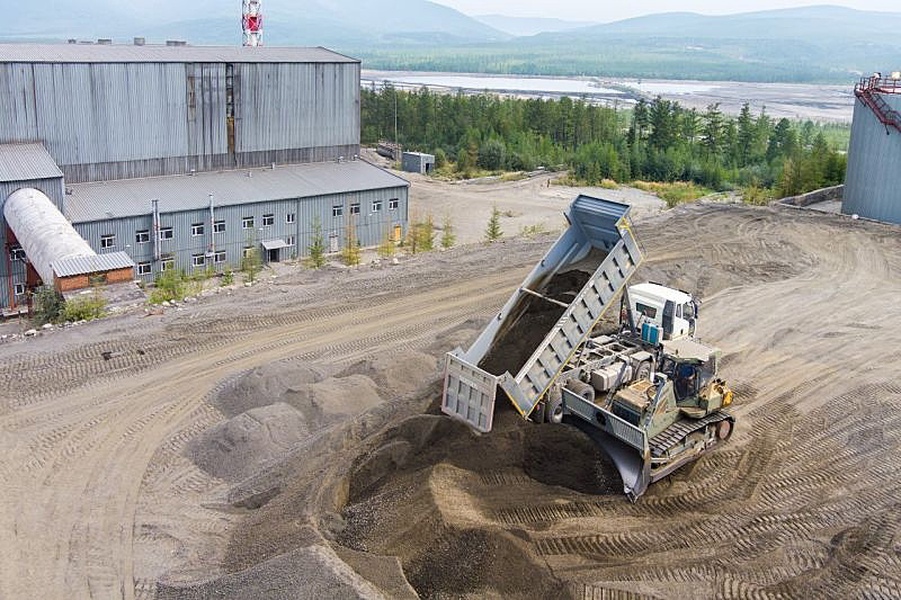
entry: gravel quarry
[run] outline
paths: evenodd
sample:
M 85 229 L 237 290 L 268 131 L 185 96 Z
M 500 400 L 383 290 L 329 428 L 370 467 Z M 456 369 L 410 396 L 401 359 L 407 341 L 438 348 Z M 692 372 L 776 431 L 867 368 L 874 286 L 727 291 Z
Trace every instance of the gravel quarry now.
M 812 210 L 705 201 L 665 210 L 661 201 L 633 190 L 580 190 L 551 185 L 543 175 L 523 181 L 456 184 L 411 177 L 414 208 L 453 217 L 460 247 L 350 269 L 333 266 L 315 272 L 285 263 L 265 272 L 256 286 L 225 290 L 161 312 L 138 311 L 0 344 L 0 598 L 138 598 L 142 599 L 259 598 L 901 598 L 901 342 L 901 228 Z M 634 504 L 627 499 L 614 466 L 586 436 L 568 425 L 532 425 L 500 401 L 492 433 L 480 435 L 439 412 L 444 352 L 470 344 L 554 241 L 565 205 L 580 192 L 634 202 L 635 230 L 646 257 L 635 281 L 653 280 L 693 292 L 701 301 L 699 336 L 723 350 L 720 374 L 735 390 L 736 431 L 728 443 L 654 485 Z M 478 244 L 494 203 L 505 213 L 502 226 L 508 237 L 537 224 L 548 233 Z

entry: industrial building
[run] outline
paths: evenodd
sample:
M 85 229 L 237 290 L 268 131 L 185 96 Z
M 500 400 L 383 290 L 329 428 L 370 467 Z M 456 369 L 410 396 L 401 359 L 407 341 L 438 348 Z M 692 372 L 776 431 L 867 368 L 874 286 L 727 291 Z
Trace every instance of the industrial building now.
M 842 213 L 893 223 L 901 224 L 901 73 L 895 72 L 889 77 L 883 77 L 879 74 L 861 80 L 855 87 L 855 102 L 842 205 Z
M 402 152 L 402 170 L 406 172 L 411 172 L 423 174 L 430 174 L 435 166 L 435 155 L 417 152 Z
M 237 268 L 248 249 L 259 250 L 264 261 L 278 261 L 306 254 L 315 228 L 320 227 L 327 250 L 338 251 L 351 234 L 365 247 L 405 233 L 408 217 L 408 181 L 359 159 L 360 119 L 360 61 L 320 48 L 148 46 L 137 40 L 135 45 L 90 44 L 0 45 L 0 239 L 6 258 L 0 261 L 0 306 L 5 310 L 23 305 L 29 290 L 40 282 L 64 291 L 86 282 L 121 281 L 125 275 L 147 281 L 169 267 L 187 270 Z

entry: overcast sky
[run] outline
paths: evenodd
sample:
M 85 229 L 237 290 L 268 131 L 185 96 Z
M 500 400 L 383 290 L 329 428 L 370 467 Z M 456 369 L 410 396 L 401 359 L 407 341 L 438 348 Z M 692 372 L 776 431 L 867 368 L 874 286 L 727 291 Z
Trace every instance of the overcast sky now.
M 901 8 L 897 0 L 826 0 L 810 2 L 795 0 L 734 0 L 730 2 L 719 0 L 631 0 L 627 2 L 609 2 L 594 0 L 431 0 L 437 3 L 449 6 L 469 15 L 500 14 L 511 16 L 538 17 L 550 17 L 568 20 L 608 22 L 647 14 L 680 11 L 696 12 L 703 14 L 726 14 L 821 4 L 833 4 L 864 10 L 899 12 Z

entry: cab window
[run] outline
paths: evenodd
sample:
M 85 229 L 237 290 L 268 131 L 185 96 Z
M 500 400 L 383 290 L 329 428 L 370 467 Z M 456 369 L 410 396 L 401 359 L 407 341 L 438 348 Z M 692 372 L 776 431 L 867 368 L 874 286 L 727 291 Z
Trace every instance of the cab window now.
M 643 303 L 637 302 L 636 305 L 636 311 L 641 314 L 651 319 L 655 319 L 657 312 L 657 308 L 649 306 Z

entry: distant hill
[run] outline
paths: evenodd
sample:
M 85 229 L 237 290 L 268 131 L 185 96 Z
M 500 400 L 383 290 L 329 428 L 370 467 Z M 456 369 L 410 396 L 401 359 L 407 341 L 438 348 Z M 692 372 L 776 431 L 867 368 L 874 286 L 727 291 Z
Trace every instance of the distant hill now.
M 516 17 L 494 14 L 487 15 L 474 15 L 473 18 L 497 30 L 516 36 L 531 36 L 539 33 L 569 31 L 575 29 L 596 25 L 597 23 L 585 21 L 570 21 L 551 18 L 534 18 Z
M 847 82 L 859 74 L 877 71 L 888 72 L 901 69 L 901 13 L 869 12 L 833 6 L 818 6 L 717 16 L 682 13 L 657 14 L 600 25 L 589 25 L 554 19 L 519 19 L 495 15 L 474 18 L 427 0 L 394 0 L 389 4 L 367 0 L 266 0 L 264 7 L 264 44 L 271 45 L 325 46 L 362 59 L 366 68 L 546 75 L 575 75 L 648 78 L 809 82 Z M 88 6 L 81 0 L 34 0 L 8 12 L 0 40 L 51 39 L 112 37 L 116 42 L 127 42 L 134 36 L 144 36 L 150 44 L 178 38 L 193 44 L 240 44 L 240 2 L 217 0 L 155 0 L 135 0 L 127 12 L 118 0 L 94 0 Z
M 664 13 L 634 18 L 596 26 L 580 31 L 581 35 L 586 36 L 602 34 L 635 35 L 675 38 L 699 38 L 725 40 L 771 39 L 780 40 L 791 39 L 831 43 L 840 40 L 854 40 L 869 39 L 874 41 L 886 36 L 897 37 L 901 13 L 869 12 L 842 7 L 825 5 L 753 12 L 730 15 L 709 16 L 684 12 Z
M 670 13 L 645 16 L 564 33 L 546 33 L 508 45 L 513 55 L 540 48 L 543 53 L 566 52 L 578 56 L 592 51 L 606 57 L 612 73 L 635 69 L 637 75 L 648 77 L 656 76 L 714 78 L 720 77 L 782 81 L 803 80 L 833 80 L 876 70 L 895 70 L 901 62 L 901 13 L 868 12 L 833 6 L 813 6 L 808 7 L 718 16 L 708 16 L 690 13 Z
M 507 40 L 513 37 L 448 7 L 424 0 L 392 0 L 390 6 L 369 0 L 310 0 L 300 3 L 289 0 L 267 0 L 264 4 L 264 42 L 273 45 L 299 45 L 376 46 L 380 45 L 491 42 Z M 183 39 L 196 44 L 240 44 L 240 1 L 224 2 L 220 0 L 197 0 L 187 3 L 180 0 L 159 0 L 150 8 L 123 9 L 115 0 L 96 0 L 89 4 L 72 0 L 37 0 L 17 7 L 6 21 L 0 39 L 15 39 L 57 36 L 61 39 L 109 37 L 123 41 L 135 36 L 144 36 L 152 43 L 170 39 Z
M 760 81 L 765 82 L 850 82 L 861 74 L 877 71 L 888 72 L 901 69 L 901 13 L 868 12 L 832 6 L 809 7 L 718 16 L 683 13 L 658 14 L 560 32 L 548 32 L 498 43 L 440 48 L 420 56 L 408 53 L 361 49 L 357 53 L 370 68 L 546 75 L 580 75 L 602 77 Z

